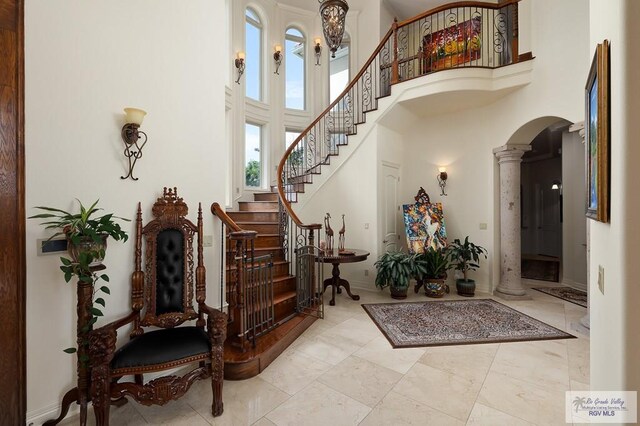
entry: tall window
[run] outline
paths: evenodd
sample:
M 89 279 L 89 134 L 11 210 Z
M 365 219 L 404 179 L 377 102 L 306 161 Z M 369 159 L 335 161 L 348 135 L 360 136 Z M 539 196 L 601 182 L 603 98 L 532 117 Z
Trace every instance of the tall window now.
M 257 13 L 248 7 L 246 11 L 245 38 L 245 50 L 246 54 L 245 65 L 245 82 L 246 96 L 250 98 L 258 101 L 262 100 L 262 89 L 261 85 L 262 65 L 262 24 Z
M 285 92 L 286 94 L 285 104 L 286 108 L 301 110 L 305 110 L 305 40 L 303 34 L 298 30 L 294 28 L 290 28 L 286 31 L 285 38 L 285 62 L 286 84 Z
M 247 123 L 245 125 L 245 187 L 251 187 L 258 188 L 262 187 L 262 173 L 263 169 L 262 162 L 262 127 L 258 125 Z
M 288 149 L 298 136 L 299 136 L 301 132 L 286 129 L 285 134 L 285 150 Z
M 333 102 L 337 97 L 345 89 L 349 82 L 350 78 L 350 42 L 349 37 L 345 32 L 341 45 L 336 52 L 334 59 L 329 52 L 329 74 L 330 102 Z

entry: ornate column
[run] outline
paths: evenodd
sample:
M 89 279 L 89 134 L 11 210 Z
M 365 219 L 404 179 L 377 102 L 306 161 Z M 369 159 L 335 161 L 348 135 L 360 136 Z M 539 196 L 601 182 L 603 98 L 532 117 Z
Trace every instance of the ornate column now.
M 507 299 L 530 299 L 521 283 L 521 206 L 520 201 L 521 163 L 523 154 L 531 149 L 530 145 L 506 145 L 492 150 L 498 159 L 500 179 L 500 209 L 501 241 L 500 245 L 501 267 L 500 283 L 495 290 L 494 295 Z

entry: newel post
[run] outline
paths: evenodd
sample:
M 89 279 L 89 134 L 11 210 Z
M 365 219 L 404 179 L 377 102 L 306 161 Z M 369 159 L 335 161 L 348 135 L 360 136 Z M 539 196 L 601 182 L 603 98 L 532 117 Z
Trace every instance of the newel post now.
M 397 31 L 398 27 L 398 23 L 397 18 L 394 18 L 394 21 L 392 25 L 393 35 L 393 59 L 392 66 L 391 85 L 395 84 L 399 82 L 399 74 L 398 51 L 398 35 Z

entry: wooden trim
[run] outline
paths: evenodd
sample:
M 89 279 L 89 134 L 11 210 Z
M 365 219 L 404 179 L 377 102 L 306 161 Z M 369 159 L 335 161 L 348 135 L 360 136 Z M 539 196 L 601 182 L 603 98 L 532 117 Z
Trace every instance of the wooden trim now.
M 0 279 L 0 322 L 4 325 L 0 329 L 0 374 L 3 378 L 3 384 L 0 388 L 0 424 L 26 424 L 26 308 L 25 194 L 24 113 L 24 0 L 1 0 L 0 5 L 0 109 L 2 116 L 0 123 L 0 171 L 3 177 L 0 187 L 0 246 L 2 250 L 2 273 Z

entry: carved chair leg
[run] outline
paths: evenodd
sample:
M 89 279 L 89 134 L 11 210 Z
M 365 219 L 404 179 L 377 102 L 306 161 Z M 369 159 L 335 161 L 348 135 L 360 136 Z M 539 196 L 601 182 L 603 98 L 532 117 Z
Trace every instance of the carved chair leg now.
M 220 416 L 223 412 L 223 401 L 222 392 L 223 390 L 224 372 L 223 349 L 222 342 L 212 347 L 211 369 L 212 391 L 213 395 L 212 408 L 212 415 L 215 417 Z
M 109 426 L 110 393 L 109 365 L 104 365 L 94 366 L 92 370 L 91 395 L 96 421 L 96 426 Z
M 136 384 L 140 386 L 142 386 L 144 382 L 142 374 L 137 374 L 133 376 Z

